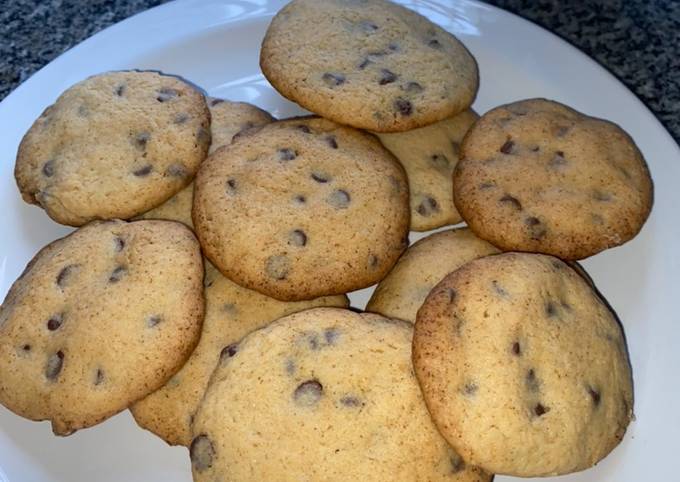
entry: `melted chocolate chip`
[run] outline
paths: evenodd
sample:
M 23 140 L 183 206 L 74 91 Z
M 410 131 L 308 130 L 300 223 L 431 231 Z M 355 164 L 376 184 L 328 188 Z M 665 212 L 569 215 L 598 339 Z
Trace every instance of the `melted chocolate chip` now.
M 453 289 L 452 288 L 448 288 L 446 291 L 446 295 L 447 293 L 449 303 L 453 303 L 455 300 L 457 296 L 457 292 Z
M 123 250 L 126 244 L 124 240 L 120 236 L 119 238 L 118 236 L 114 238 L 114 241 L 115 251 L 119 252 Z
M 197 472 L 203 472 L 212 467 L 215 456 L 215 450 L 211 441 L 205 434 L 201 434 L 193 439 L 190 445 L 190 457 L 193 469 Z
M 540 403 L 537 403 L 534 408 L 534 412 L 536 416 L 541 416 L 548 412 L 550 409 L 546 407 Z
M 337 149 L 338 147 L 337 141 L 336 140 L 334 136 L 327 136 L 325 139 L 329 146 L 333 149 Z
M 304 133 L 310 134 L 311 132 L 310 128 L 307 126 L 303 124 L 300 124 L 295 127 L 298 129 L 298 130 Z
M 368 256 L 368 264 L 370 268 L 374 269 L 378 267 L 379 263 L 379 258 L 376 256 L 372 254 Z
M 268 276 L 276 280 L 285 280 L 290 270 L 290 262 L 287 256 L 283 255 L 275 255 L 268 257 L 265 263 L 265 271 Z
M 323 386 L 318 380 L 312 379 L 302 383 L 294 390 L 293 399 L 297 405 L 307 407 L 311 407 L 317 404 L 321 398 L 323 393 Z
M 133 142 L 136 148 L 142 150 L 146 149 L 147 145 L 148 142 L 150 138 L 150 134 L 147 132 L 143 132 L 136 135 Z
M 56 278 L 56 284 L 61 288 L 65 287 L 68 282 L 70 276 L 75 269 L 76 265 L 68 265 L 61 269 Z
M 166 172 L 169 176 L 173 177 L 177 177 L 181 178 L 186 177 L 187 173 L 185 166 L 181 164 L 172 164 L 167 168 Z
M 413 111 L 413 107 L 411 102 L 405 99 L 401 98 L 397 98 L 394 102 L 394 106 L 398 113 L 399 113 L 403 116 L 410 116 Z
M 342 85 L 345 81 L 345 76 L 341 74 L 329 73 L 323 73 L 322 79 L 327 86 L 332 87 Z
M 190 116 L 186 113 L 180 113 L 175 116 L 173 123 L 178 124 L 183 124 L 188 121 L 189 117 Z
M 430 161 L 434 166 L 434 167 L 440 170 L 448 171 L 450 167 L 450 162 L 446 155 L 439 153 L 434 154 L 430 157 Z
M 451 474 L 455 474 L 463 471 L 466 467 L 466 465 L 462 458 L 457 454 L 452 454 L 449 459 L 451 467 Z
M 476 383 L 472 382 L 468 382 L 463 386 L 462 391 L 462 393 L 466 396 L 470 397 L 475 395 L 478 390 L 478 386 Z
M 503 297 L 506 297 L 510 294 L 495 280 L 493 280 L 492 283 L 493 290 L 499 295 Z
M 122 97 L 126 89 L 126 85 L 124 84 L 119 84 L 114 91 L 115 94 L 120 97 L 121 95 Z
M 29 344 L 25 344 L 22 346 L 22 350 L 25 352 L 30 352 L 31 350 L 31 345 Z
M 294 201 L 299 204 L 305 204 L 306 202 L 306 197 L 302 195 L 297 195 L 294 197 Z
M 232 343 L 221 350 L 220 357 L 221 361 L 226 359 L 231 358 L 238 352 L 238 343 Z
M 304 231 L 300 230 L 301 229 L 297 229 L 290 232 L 288 239 L 288 244 L 299 247 L 304 247 L 307 243 L 307 237 Z
M 148 164 L 146 165 L 133 171 L 133 175 L 137 177 L 144 177 L 148 175 L 152 172 L 153 168 L 152 164 Z
M 485 190 L 490 189 L 495 187 L 495 183 L 491 182 L 486 181 L 488 182 L 483 182 L 479 185 L 479 189 L 481 190 Z
M 504 154 L 513 154 L 514 152 L 515 145 L 514 141 L 513 141 L 509 139 L 500 147 L 499 151 Z
M 424 217 L 430 216 L 435 213 L 439 211 L 439 207 L 437 202 L 434 198 L 430 197 L 425 197 L 421 202 L 416 209 L 417 213 Z
M 563 126 L 559 126 L 555 131 L 555 136 L 558 137 L 564 137 L 570 129 L 569 127 Z
M 60 313 L 53 316 L 49 319 L 47 323 L 47 327 L 49 331 L 54 331 L 60 328 L 63 323 L 63 315 L 64 314 Z
M 287 161 L 294 160 L 297 156 L 298 152 L 294 150 L 289 148 L 282 148 L 277 150 L 279 160 L 283 161 Z
M 543 238 L 547 234 L 547 230 L 545 226 L 541 222 L 538 218 L 534 217 L 529 217 L 525 219 L 525 223 L 528 227 L 530 236 L 532 240 L 539 240 Z
M 105 378 L 103 370 L 98 368 L 95 372 L 93 384 L 94 383 L 95 387 L 100 385 L 104 382 L 104 378 Z
M 237 190 L 237 182 L 235 179 L 231 178 L 226 181 L 226 192 L 231 195 L 232 195 L 236 194 Z
M 344 209 L 348 207 L 350 203 L 351 199 L 349 193 L 344 190 L 339 189 L 334 191 L 328 196 L 327 201 L 330 205 L 337 209 Z
M 354 408 L 362 406 L 363 404 L 360 399 L 355 396 L 349 395 L 345 395 L 340 399 L 340 403 L 344 406 L 347 407 Z
M 178 95 L 180 93 L 175 89 L 166 87 L 162 87 L 158 92 L 158 97 L 157 95 L 156 99 L 158 102 L 165 102 L 172 99 Z
M 429 40 L 427 45 L 432 48 L 439 49 L 443 48 L 442 47 L 442 44 L 436 39 L 432 39 L 430 40 Z
M 108 281 L 111 283 L 116 283 L 120 281 L 127 273 L 127 269 L 126 268 L 122 266 L 117 266 L 110 275 Z
M 372 33 L 376 31 L 379 27 L 373 22 L 369 20 L 363 20 L 359 22 L 358 21 L 357 25 L 360 30 L 366 33 Z
M 147 327 L 151 328 L 156 326 L 157 325 L 162 322 L 162 317 L 159 315 L 152 315 L 147 318 Z
M 514 342 L 512 346 L 512 351 L 514 355 L 520 356 L 521 354 L 521 347 L 519 342 Z
M 52 177 L 54 174 L 55 161 L 53 160 L 49 160 L 44 164 L 42 168 L 42 172 L 45 177 Z
M 525 377 L 525 385 L 527 390 L 533 393 L 539 392 L 539 382 L 537 378 L 533 369 L 530 369 L 527 373 Z
M 335 328 L 329 328 L 324 331 L 324 336 L 327 345 L 335 345 L 340 335 L 339 331 Z
M 45 374 L 46 378 L 50 381 L 55 381 L 58 377 L 62 369 L 63 365 L 64 357 L 64 353 L 60 350 L 52 355 L 48 358 L 45 370 Z
M 519 211 L 523 210 L 522 209 L 522 205 L 518 199 L 508 194 L 505 194 L 504 196 L 500 198 L 499 202 L 506 204 L 513 207 L 514 208 Z
M 330 180 L 330 176 L 327 175 L 322 173 L 314 172 L 311 174 L 311 178 L 315 181 L 319 183 L 326 183 Z
M 557 151 L 553 157 L 549 162 L 549 166 L 553 168 L 558 168 L 562 166 L 564 166 L 568 163 L 564 156 L 564 152 L 562 151 Z
M 552 301 L 548 301 L 545 306 L 545 310 L 546 314 L 549 318 L 559 317 L 559 315 L 557 307 Z
M 384 85 L 395 82 L 397 80 L 398 76 L 394 73 L 391 71 L 387 69 L 381 69 L 380 74 L 379 81 L 379 85 Z
M 599 391 L 595 389 L 591 386 L 588 386 L 587 389 L 593 403 L 596 407 L 600 405 L 601 399 L 601 395 Z

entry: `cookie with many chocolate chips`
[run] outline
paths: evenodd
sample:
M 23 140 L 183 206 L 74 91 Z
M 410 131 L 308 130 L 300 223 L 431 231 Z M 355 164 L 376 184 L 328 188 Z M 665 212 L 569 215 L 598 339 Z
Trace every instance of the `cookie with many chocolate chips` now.
M 15 177 L 23 198 L 27 202 L 40 205 L 54 221 L 78 227 L 94 219 L 130 218 L 159 205 L 186 186 L 192 179 L 210 146 L 210 114 L 203 95 L 192 86 L 176 77 L 143 71 L 108 72 L 91 77 L 67 89 L 54 104 L 45 110 L 23 138 L 18 151 L 15 169 Z
M 310 308 L 325 306 L 348 307 L 348 298 L 343 295 L 318 298 L 310 301 L 292 302 L 282 302 L 239 286 L 225 278 L 211 265 L 207 263 L 205 281 L 206 314 L 199 343 L 181 370 L 160 389 L 133 405 L 131 411 L 140 426 L 153 432 L 170 444 L 190 445 L 191 439 L 191 421 L 208 384 L 211 373 L 221 358 L 233 356 L 237 348 L 237 342 L 247 334 L 283 316 Z
M 427 406 L 440 432 L 465 460 L 495 473 L 527 477 L 564 474 L 589 468 L 608 454 L 622 439 L 633 414 L 632 378 L 623 333 L 613 314 L 583 278 L 557 258 L 540 254 L 506 253 L 474 260 L 449 275 L 434 288 L 418 312 L 413 343 L 413 363 Z
M 457 224 L 462 220 L 453 203 L 452 186 L 452 173 L 459 159 L 460 142 L 478 116 L 471 110 L 467 110 L 457 115 L 424 127 L 400 133 L 377 134 L 383 145 L 395 155 L 406 171 L 409 183 L 411 216 L 411 229 L 417 231 L 425 231 L 449 224 Z
M 501 106 L 486 113 L 470 130 L 462 143 L 462 158 L 455 170 L 453 181 L 455 205 L 462 216 L 477 235 L 504 250 L 540 252 L 566 259 L 581 259 L 626 242 L 637 234 L 649 215 L 653 200 L 652 180 L 644 159 L 631 138 L 616 124 L 582 114 L 564 105 L 543 99 L 530 99 Z
M 234 102 L 217 98 L 207 98 L 208 104 L 212 118 L 210 128 L 212 136 L 212 142 L 208 153 L 214 152 L 218 148 L 231 143 L 233 137 L 240 133 L 245 133 L 258 128 L 275 120 L 269 113 L 253 105 L 243 102 Z M 162 219 L 178 221 L 192 227 L 191 212 L 192 207 L 194 186 L 193 182 L 185 188 L 159 206 L 139 216 L 140 219 Z
M 194 225 L 205 254 L 222 273 L 236 283 L 280 300 L 299 300 L 344 293 L 371 285 L 384 277 L 406 246 L 409 220 L 407 179 L 402 168 L 390 153 L 371 135 L 318 118 L 304 118 L 269 124 L 255 133 L 238 137 L 230 146 L 218 150 L 204 162 L 196 179 L 193 212 Z
M 340 123 L 379 132 L 403 131 L 430 124 L 461 112 L 472 104 L 478 87 L 478 70 L 474 58 L 456 37 L 415 12 L 385 0 L 293 0 L 274 16 L 263 41 L 260 56 L 260 66 L 265 76 L 281 94 L 311 111 Z
M 332 308 L 316 308 L 288 316 L 246 336 L 216 368 L 192 426 L 194 436 L 190 450 L 194 481 L 298 481 L 302 480 L 347 481 L 490 481 L 490 476 L 464 463 L 438 433 L 429 416 L 413 373 L 410 357 L 412 332 L 410 324 L 373 315 Z
M 198 243 L 190 230 L 181 224 L 162 221 L 110 221 L 90 223 L 66 237 L 49 244 L 37 254 L 11 288 L 0 309 L 0 403 L 17 414 L 32 420 L 50 420 L 55 434 L 66 435 L 101 422 L 163 385 L 184 363 L 198 341 L 203 317 L 202 260 Z
M 379 283 L 366 307 L 366 311 L 378 313 L 387 317 L 400 319 L 415 323 L 417 312 L 433 287 L 447 275 L 473 259 L 494 254 L 499 252 L 493 245 L 476 237 L 468 228 L 461 228 L 433 234 L 420 240 L 408 248 L 387 276 Z

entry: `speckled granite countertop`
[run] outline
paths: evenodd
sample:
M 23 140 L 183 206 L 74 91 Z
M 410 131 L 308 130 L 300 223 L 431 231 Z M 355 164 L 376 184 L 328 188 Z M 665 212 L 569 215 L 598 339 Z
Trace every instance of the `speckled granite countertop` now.
M 676 140 L 680 141 L 680 2 L 673 0 L 488 0 L 493 4 L 518 14 L 543 26 L 564 38 L 594 58 L 617 76 L 648 105 L 667 127 Z M 62 52 L 100 30 L 133 14 L 164 2 L 160 0 L 0 0 L 0 100 L 29 76 Z

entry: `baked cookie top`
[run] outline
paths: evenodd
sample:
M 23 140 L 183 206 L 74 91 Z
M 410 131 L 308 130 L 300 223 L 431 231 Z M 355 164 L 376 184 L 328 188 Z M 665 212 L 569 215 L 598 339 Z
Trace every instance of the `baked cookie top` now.
M 132 403 L 160 387 L 182 366 L 198 341 L 203 317 L 203 266 L 198 243 L 190 230 L 181 224 L 162 221 L 108 221 L 90 223 L 66 237 L 49 244 L 37 254 L 11 288 L 0 309 L 0 402 L 15 413 L 32 420 L 50 420 L 55 434 L 67 435 L 79 429 L 94 425 L 126 408 Z
M 187 185 L 206 156 L 210 145 L 210 115 L 203 95 L 193 87 L 179 78 L 147 71 L 121 71 L 96 75 L 78 83 L 66 90 L 35 122 L 24 137 L 18 151 L 14 175 L 25 202 L 40 205 L 54 221 L 78 227 L 94 219 L 131 218 L 160 204 Z
M 468 228 L 460 228 L 432 234 L 420 240 L 409 247 L 386 277 L 379 283 L 366 307 L 366 311 L 378 313 L 387 317 L 400 319 L 415 323 L 417 312 L 434 286 L 447 275 L 473 259 L 494 254 L 499 252 L 493 245 L 476 237 Z
M 406 171 L 409 183 L 411 219 L 411 230 L 425 231 L 451 224 L 458 224 L 462 219 L 454 206 L 452 190 L 452 173 L 459 159 L 461 141 L 478 116 L 471 109 L 428 126 L 404 132 L 377 135 L 384 146 L 394 154 Z
M 420 481 L 490 481 L 489 476 L 465 464 L 437 432 L 429 416 L 413 373 L 410 357 L 412 328 L 409 324 L 373 315 L 332 308 L 317 308 L 291 315 L 249 335 L 225 357 L 215 371 L 193 424 L 194 437 L 190 450 L 195 481 L 231 480 Z
M 610 452 L 621 440 L 632 417 L 633 399 L 631 372 L 623 333 L 612 312 L 582 277 L 557 258 L 538 254 L 506 253 L 474 260 L 449 275 L 435 287 L 418 313 L 413 344 L 413 363 L 427 406 L 440 432 L 465 460 L 495 473 L 527 477 L 564 474 L 591 467 Z
M 292 302 L 282 302 L 239 286 L 227 279 L 208 263 L 206 267 L 205 286 L 206 312 L 199 344 L 180 371 L 171 378 L 165 386 L 133 405 L 131 411 L 140 426 L 151 431 L 172 445 L 189 445 L 192 439 L 190 425 L 199 404 L 205 392 L 210 377 L 221 356 L 226 358 L 233 352 L 238 341 L 249 333 L 283 316 L 310 308 L 323 306 L 348 307 L 348 298 L 343 295 L 318 298 L 310 301 Z
M 649 214 L 653 199 L 652 181 L 645 161 L 631 138 L 617 124 L 587 116 L 559 103 L 542 99 L 530 99 L 498 107 L 483 115 L 468 133 L 462 145 L 462 158 L 456 168 L 453 180 L 455 205 L 475 234 L 505 250 L 541 252 L 567 259 L 581 259 L 626 242 L 638 233 Z
M 207 100 L 211 115 L 211 121 L 210 128 L 212 136 L 212 141 L 209 152 L 214 152 L 217 148 L 230 144 L 234 135 L 254 129 L 273 121 L 273 117 L 265 111 L 253 105 L 243 102 L 234 102 L 217 98 L 208 98 Z M 193 228 L 191 213 L 193 198 L 193 182 L 159 206 L 139 216 L 140 219 L 162 219 L 178 221 Z
M 402 168 L 389 152 L 371 135 L 318 118 L 304 118 L 269 124 L 256 132 L 238 137 L 230 146 L 218 150 L 205 161 L 196 179 L 193 209 L 193 221 L 204 253 L 223 274 L 238 284 L 282 300 L 298 300 L 343 293 L 371 285 L 384 277 L 406 246 L 409 220 L 407 180 Z
M 465 110 L 472 104 L 478 87 L 478 70 L 474 58 L 456 37 L 413 11 L 385 0 L 293 0 L 276 14 L 267 31 L 260 52 L 260 66 L 265 76 L 280 93 L 309 110 L 334 121 L 355 127 L 381 132 L 403 131 L 430 124 Z

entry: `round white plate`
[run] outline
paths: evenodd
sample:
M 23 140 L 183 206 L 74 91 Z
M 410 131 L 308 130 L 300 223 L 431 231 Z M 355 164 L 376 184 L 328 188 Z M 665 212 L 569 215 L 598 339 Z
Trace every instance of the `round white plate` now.
M 635 139 L 648 162 L 656 184 L 656 203 L 642 234 L 624 246 L 601 253 L 583 263 L 617 312 L 626 330 L 634 373 L 636 417 L 620 446 L 596 468 L 558 479 L 562 482 L 608 481 L 677 480 L 680 476 L 674 469 L 680 416 L 680 351 L 676 346 L 680 336 L 678 301 L 680 282 L 680 257 L 673 247 L 680 238 L 680 225 L 676 211 L 680 206 L 680 151 L 664 128 L 637 98 L 600 66 L 562 40 L 528 22 L 496 8 L 470 1 L 431 0 L 402 2 L 458 35 L 476 56 L 481 70 L 481 88 L 475 106 L 478 113 L 515 99 L 540 96 L 559 100 L 591 115 L 611 119 L 625 128 Z M 56 59 L 19 87 L 0 104 L 0 205 L 3 209 L 0 242 L 0 297 L 4 294 L 39 247 L 71 230 L 53 223 L 42 210 L 22 202 L 13 179 L 14 156 L 22 136 L 43 109 L 66 88 L 92 74 L 117 69 L 155 69 L 178 74 L 203 87 L 211 95 L 252 102 L 281 117 L 300 113 L 297 107 L 279 96 L 262 76 L 258 67 L 259 43 L 272 16 L 285 2 L 277 0 L 181 0 L 149 10 L 104 30 Z M 66 438 L 53 437 L 48 423 L 27 422 L 0 406 L 0 482 L 47 481 L 82 482 L 88 481 L 167 482 L 191 481 L 188 453 L 185 448 L 170 447 L 153 435 L 137 428 L 128 412 Z M 353 306 L 364 307 L 369 289 L 352 295 Z M 497 482 L 511 479 L 498 476 Z

